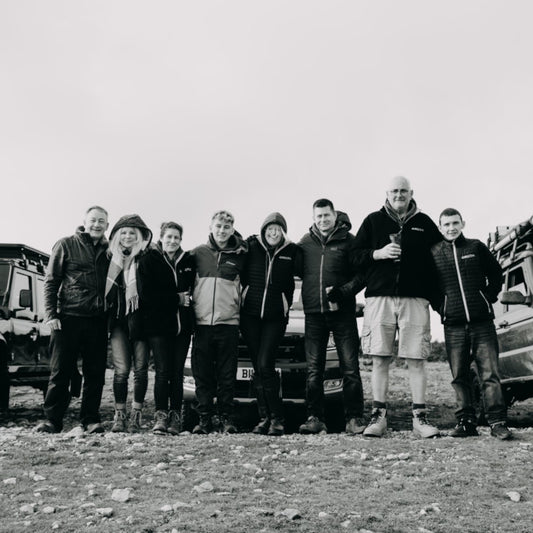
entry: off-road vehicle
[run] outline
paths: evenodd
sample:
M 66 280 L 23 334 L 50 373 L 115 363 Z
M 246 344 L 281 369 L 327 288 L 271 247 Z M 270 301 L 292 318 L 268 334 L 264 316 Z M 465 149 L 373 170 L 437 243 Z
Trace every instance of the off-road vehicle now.
M 533 227 L 533 217 L 513 227 L 498 227 L 496 232 L 489 235 L 488 247 L 498 260 L 504 271 L 504 281 L 499 300 L 494 306 L 496 327 L 500 350 L 499 363 L 502 385 L 508 403 L 533 397 Z
M 44 322 L 44 286 L 45 268 L 50 257 L 46 254 L 22 244 L 0 244 L 0 409 L 7 409 L 9 401 L 9 390 L 11 386 L 28 385 L 46 391 L 49 377 L 49 356 L 48 347 L 50 336 L 50 329 Z

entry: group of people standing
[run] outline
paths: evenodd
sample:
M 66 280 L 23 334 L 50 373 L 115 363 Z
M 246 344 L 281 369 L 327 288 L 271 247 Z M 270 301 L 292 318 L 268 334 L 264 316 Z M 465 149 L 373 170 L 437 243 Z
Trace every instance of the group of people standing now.
M 426 419 L 426 360 L 430 351 L 429 305 L 440 312 L 445 326 L 446 345 L 459 406 L 453 437 L 477 435 L 471 377 L 468 371 L 472 358 L 478 365 L 486 414 L 494 437 L 510 438 L 497 367 L 498 350 L 491 307 L 501 287 L 501 267 L 482 243 L 462 237 L 463 219 L 457 210 L 447 209 L 441 215 L 438 228 L 417 206 L 408 179 L 399 176 L 390 182 L 384 207 L 366 217 L 355 236 L 348 215 L 335 209 L 330 199 L 318 199 L 313 205 L 313 225 L 297 245 L 288 239 L 286 218 L 274 212 L 264 220 L 259 233 L 244 240 L 234 227 L 233 214 L 220 210 L 212 216 L 208 242 L 185 253 L 180 246 L 184 228 L 175 222 L 163 223 L 157 244 L 152 241 L 152 232 L 138 215 L 122 216 L 111 230 L 109 244 L 104 235 L 108 227 L 108 213 L 99 205 L 87 209 L 83 228 L 54 245 L 45 282 L 45 305 L 51 332 L 51 375 L 44 406 L 46 418 L 36 430 L 51 433 L 62 431 L 63 418 L 70 400 L 69 385 L 80 355 L 84 380 L 80 416 L 82 425 L 88 433 L 104 432 L 99 413 L 105 374 L 108 337 L 113 356 L 115 412 L 112 431 L 139 431 L 148 383 L 148 355 L 152 352 L 155 368 L 155 434 L 178 434 L 181 430 L 180 410 L 183 397 L 183 370 L 192 337 L 192 363 L 199 421 L 192 432 L 204 435 L 216 430 L 234 434 L 233 403 L 240 332 L 247 345 L 253 365 L 259 420 L 252 432 L 278 436 L 284 433 L 283 407 L 275 356 L 286 329 L 297 276 L 302 279 L 302 298 L 305 316 L 305 349 L 307 364 L 307 417 L 299 432 L 312 434 L 326 431 L 323 381 L 329 335 L 333 334 L 343 378 L 344 410 L 347 434 L 381 437 L 387 430 L 387 398 L 390 362 L 395 354 L 407 360 L 413 404 L 413 432 L 422 438 L 436 437 L 441 432 Z M 362 352 L 372 356 L 372 412 L 368 424 L 364 418 L 364 400 L 358 360 L 359 342 L 354 296 L 366 286 Z M 127 415 L 128 378 L 133 367 L 133 405 Z

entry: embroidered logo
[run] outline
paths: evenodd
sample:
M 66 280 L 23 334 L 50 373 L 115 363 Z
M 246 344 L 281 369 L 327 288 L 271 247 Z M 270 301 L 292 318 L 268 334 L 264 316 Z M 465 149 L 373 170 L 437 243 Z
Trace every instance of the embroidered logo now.
M 416 227 L 412 227 L 411 230 L 420 232 L 424 232 L 425 230 L 422 228 Z
M 279 259 L 288 260 L 292 260 L 292 258 L 287 256 L 279 256 Z
M 236 264 L 230 261 L 226 261 L 225 264 L 233 266 L 236 266 Z
M 475 258 L 475 254 L 471 253 L 472 254 L 467 254 L 461 257 L 461 259 Z

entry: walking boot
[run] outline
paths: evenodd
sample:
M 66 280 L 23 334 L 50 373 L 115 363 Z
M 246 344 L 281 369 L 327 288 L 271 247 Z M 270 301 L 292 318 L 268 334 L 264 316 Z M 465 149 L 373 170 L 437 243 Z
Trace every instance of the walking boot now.
M 126 409 L 116 409 L 113 421 L 113 425 L 110 432 L 125 432 L 127 423 L 126 422 L 127 418 L 126 417 Z
M 268 435 L 271 436 L 280 436 L 284 434 L 284 430 L 283 419 L 273 418 L 270 423 L 270 426 L 268 431 Z
M 142 427 L 141 425 L 142 423 L 142 411 L 139 409 L 133 409 L 130 416 L 129 431 L 131 433 L 135 433 L 141 431 Z
M 162 410 L 158 410 L 155 414 L 155 422 L 152 430 L 153 433 L 163 435 L 167 433 L 168 414 L 167 411 Z
M 180 435 L 182 428 L 182 424 L 181 417 L 179 412 L 175 410 L 170 410 L 169 413 L 168 423 L 167 430 L 169 434 L 174 435 Z
M 258 424 L 253 428 L 252 433 L 260 435 L 265 435 L 268 433 L 271 422 L 269 418 L 265 417 L 266 418 L 261 418 Z

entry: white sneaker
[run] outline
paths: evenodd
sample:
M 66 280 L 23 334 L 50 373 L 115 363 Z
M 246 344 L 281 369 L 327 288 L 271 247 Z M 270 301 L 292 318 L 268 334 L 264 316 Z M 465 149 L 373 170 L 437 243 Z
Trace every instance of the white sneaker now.
M 382 437 L 387 430 L 386 409 L 380 408 L 374 408 L 372 412 L 370 420 L 368 425 L 363 432 L 363 436 L 374 437 Z
M 431 438 L 440 436 L 440 432 L 438 428 L 430 424 L 427 420 L 426 416 L 426 412 L 422 410 L 413 410 L 413 433 L 418 436 L 422 438 Z

